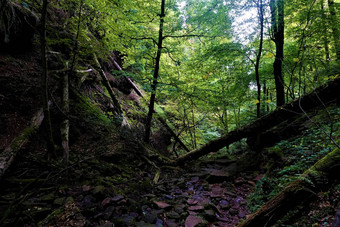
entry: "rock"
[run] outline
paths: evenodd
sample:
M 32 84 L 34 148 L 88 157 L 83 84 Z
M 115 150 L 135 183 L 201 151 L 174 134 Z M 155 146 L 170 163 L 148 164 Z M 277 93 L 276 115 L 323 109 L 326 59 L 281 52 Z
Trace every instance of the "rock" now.
M 180 216 L 177 212 L 173 211 L 171 211 L 167 213 L 167 217 L 169 217 L 171 219 L 179 219 L 180 217 Z
M 121 219 L 124 224 L 128 226 L 132 226 L 133 225 L 135 221 L 135 217 L 134 217 L 126 214 L 122 216 Z
M 256 183 L 252 181 L 248 181 L 246 182 L 252 186 L 255 186 L 256 184 Z
M 246 181 L 244 178 L 240 177 L 238 177 L 235 181 L 235 185 L 241 185 L 247 182 Z
M 247 215 L 243 212 L 239 212 L 238 217 L 243 218 Z
M 215 213 L 214 211 L 209 209 L 210 210 L 205 210 L 203 215 L 206 220 L 210 222 L 214 221 L 216 218 Z
M 175 205 L 174 210 L 176 212 L 180 214 L 182 214 L 184 211 L 185 205 L 183 204 L 177 204 L 179 205 Z
M 220 203 L 220 207 L 223 209 L 229 209 L 230 207 L 230 206 L 229 202 L 225 200 L 221 200 Z
M 166 219 L 165 226 L 170 227 L 177 227 L 178 225 L 174 220 L 170 219 L 168 219 L 167 221 Z
M 156 222 L 157 218 L 157 212 L 154 210 L 153 210 L 149 212 L 145 215 L 145 220 L 147 223 L 154 224 Z
M 103 213 L 103 218 L 107 220 L 110 219 L 110 218 L 112 215 L 115 209 L 116 208 L 112 206 L 108 206 L 110 207 L 107 207 L 105 211 Z
M 187 200 L 187 203 L 190 205 L 195 205 L 199 202 L 197 201 L 199 200 L 191 198 Z
M 174 197 L 170 195 L 166 195 L 165 197 L 170 200 L 174 199 L 172 198 Z
M 111 203 L 112 199 L 108 197 L 104 199 L 101 203 L 102 207 L 104 207 L 109 204 Z
M 113 203 L 114 202 L 118 202 L 123 199 L 124 199 L 124 196 L 120 195 L 118 195 L 112 198 Z
M 153 203 L 157 205 L 159 208 L 164 209 L 171 207 L 172 206 L 164 202 L 160 201 L 154 201 Z
M 194 227 L 199 225 L 200 224 L 204 224 L 207 222 L 204 219 L 198 216 L 195 216 L 191 215 L 187 217 L 185 223 L 185 227 Z
M 225 217 L 219 217 L 218 215 L 217 220 L 224 222 L 229 222 L 230 221 L 229 218 Z
M 87 192 L 91 190 L 91 187 L 87 185 L 83 185 L 82 188 L 83 192 Z
M 229 211 L 230 215 L 235 216 L 239 214 L 239 211 L 235 209 L 230 209 Z
M 190 206 L 188 209 L 188 210 L 193 211 L 200 211 L 204 209 L 204 207 L 202 206 L 196 205 L 198 206 Z
M 110 222 L 106 222 L 103 226 L 104 227 L 114 227 L 115 225 L 114 224 Z

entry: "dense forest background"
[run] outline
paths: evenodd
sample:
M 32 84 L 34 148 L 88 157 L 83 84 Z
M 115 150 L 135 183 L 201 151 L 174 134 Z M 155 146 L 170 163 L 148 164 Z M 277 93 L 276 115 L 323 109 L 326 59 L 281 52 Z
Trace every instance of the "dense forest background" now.
M 287 225 L 338 226 L 336 210 L 340 188 L 336 172 L 339 168 L 339 85 L 340 59 L 339 4 L 334 0 L 146 0 L 48 0 L 16 1 L 0 0 L 0 103 L 1 117 L 0 150 L 1 210 L 0 225 L 42 225 L 71 226 L 115 224 L 119 226 L 208 226 L 242 226 Z M 180 185 L 178 194 L 185 195 L 183 201 L 175 200 L 175 182 L 188 186 L 187 192 Z M 223 196 L 216 192 L 216 187 L 235 191 Z M 208 202 L 198 197 L 210 190 L 213 194 Z M 244 199 L 244 203 L 229 201 L 229 196 Z M 307 209 L 301 209 L 300 204 L 313 204 Z M 65 215 L 72 212 L 78 214 L 69 219 Z M 47 210 L 39 210 L 45 203 L 50 205 Z

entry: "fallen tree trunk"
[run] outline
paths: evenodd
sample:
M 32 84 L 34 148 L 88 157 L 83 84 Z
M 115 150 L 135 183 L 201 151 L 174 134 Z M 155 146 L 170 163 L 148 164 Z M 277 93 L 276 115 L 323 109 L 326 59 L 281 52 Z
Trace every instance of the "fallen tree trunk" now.
M 19 150 L 29 141 L 30 137 L 36 133 L 40 126 L 44 118 L 44 112 L 42 108 L 32 117 L 30 126 L 26 128 L 13 140 L 9 146 L 5 148 L 3 152 L 0 155 L 0 179 L 4 174 L 5 172 L 10 166 L 13 162 Z
M 115 94 L 105 74 L 105 73 L 102 68 L 95 54 L 94 55 L 94 59 L 96 64 L 98 68 L 99 73 L 102 79 L 104 85 L 108 91 L 109 94 L 115 107 L 116 111 L 118 115 L 123 115 L 123 112 L 119 103 L 118 99 L 117 99 Z
M 289 185 L 276 196 L 263 205 L 260 209 L 246 219 L 245 221 L 238 225 L 238 227 L 255 226 L 270 226 L 275 223 L 290 210 L 297 205 L 303 202 L 307 202 L 315 196 L 317 192 L 323 189 L 332 182 L 333 179 L 338 178 L 338 174 L 340 169 L 340 149 L 336 147 L 333 151 L 320 160 L 304 173 L 296 180 Z
M 311 110 L 316 107 L 340 98 L 339 87 L 340 89 L 340 77 L 335 79 L 319 87 L 312 92 L 305 95 L 297 99 L 278 108 L 272 112 L 262 117 L 251 123 L 233 131 L 198 148 L 188 153 L 181 156 L 174 161 L 174 164 L 179 165 L 187 161 L 199 159 L 198 158 L 211 152 L 215 152 L 243 138 L 256 136 L 259 132 L 263 132 L 296 115 L 304 115 L 305 111 Z
M 167 121 L 160 116 L 158 116 L 158 119 L 168 131 L 175 140 L 175 141 L 179 143 L 182 148 L 188 152 L 190 151 L 185 145 L 171 128 L 166 122 Z M 134 90 L 140 97 L 144 98 L 143 94 L 142 93 L 131 79 L 127 77 L 124 77 L 130 84 Z M 110 58 L 116 68 L 120 71 L 122 71 L 122 69 L 119 65 L 114 59 L 111 55 Z M 154 109 L 154 113 L 158 113 L 155 111 Z

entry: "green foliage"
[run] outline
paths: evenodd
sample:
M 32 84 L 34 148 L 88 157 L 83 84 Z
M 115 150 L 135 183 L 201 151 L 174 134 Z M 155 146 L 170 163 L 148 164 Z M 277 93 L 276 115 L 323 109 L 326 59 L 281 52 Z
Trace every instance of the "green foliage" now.
M 328 118 L 326 111 L 319 111 L 318 115 L 314 116 L 312 120 L 319 125 L 322 124 L 323 129 L 313 124 L 309 130 L 305 131 L 302 137 L 280 142 L 273 147 L 269 149 L 269 153 L 275 153 L 283 158 L 284 163 L 283 167 L 277 167 L 270 170 L 261 180 L 257 182 L 255 189 L 249 197 L 249 207 L 252 212 L 256 211 L 263 204 L 279 192 L 290 183 L 297 179 L 299 179 L 309 184 L 314 185 L 311 179 L 301 176 L 302 173 L 327 154 L 336 147 L 324 132 L 330 133 L 331 128 L 334 130 L 332 135 L 335 140 L 340 137 L 339 117 L 337 114 L 340 109 L 334 106 L 327 111 L 334 116 L 333 120 L 334 124 L 327 124 Z M 313 179 L 313 181 L 324 183 L 324 179 L 319 179 L 319 173 L 311 171 L 309 173 Z

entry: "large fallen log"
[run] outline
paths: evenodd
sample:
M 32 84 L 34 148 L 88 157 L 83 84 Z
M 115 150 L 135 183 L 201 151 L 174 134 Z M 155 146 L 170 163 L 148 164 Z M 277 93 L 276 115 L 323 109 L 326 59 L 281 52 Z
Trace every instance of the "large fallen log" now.
M 13 140 L 9 146 L 5 148 L 3 152 L 1 152 L 0 157 L 0 179 L 4 174 L 5 172 L 10 166 L 13 162 L 18 152 L 29 140 L 31 136 L 35 134 L 38 130 L 44 118 L 44 115 L 42 107 L 33 117 L 31 120 L 31 122 L 30 126 L 26 128 Z
M 296 115 L 304 115 L 305 112 L 329 102 L 340 99 L 340 78 L 337 78 L 317 88 L 313 91 L 297 99 L 278 108 L 272 112 L 262 117 L 251 123 L 233 131 L 200 147 L 181 156 L 174 161 L 174 164 L 179 165 L 191 160 L 195 160 L 211 152 L 215 152 L 231 144 L 244 138 L 256 136 L 258 132 L 263 132 Z
M 321 190 L 324 190 L 327 185 L 332 185 L 329 183 L 338 178 L 338 174 L 340 169 L 340 148 L 335 148 L 335 149 L 315 164 L 289 185 L 275 197 L 271 199 L 258 210 L 246 219 L 245 221 L 238 225 L 238 227 L 255 226 L 270 226 L 275 223 L 289 211 L 297 205 L 303 202 L 308 202 L 310 199 L 315 198 L 316 193 Z

